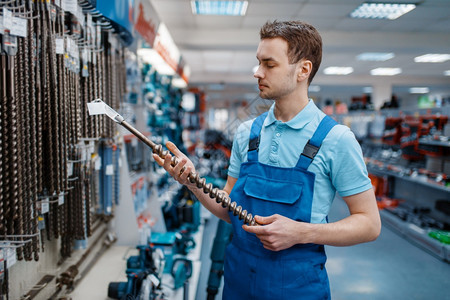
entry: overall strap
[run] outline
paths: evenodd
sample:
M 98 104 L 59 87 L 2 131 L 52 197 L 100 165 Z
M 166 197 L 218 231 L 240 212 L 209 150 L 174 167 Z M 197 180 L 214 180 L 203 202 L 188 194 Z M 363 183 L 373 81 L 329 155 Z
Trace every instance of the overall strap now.
M 249 141 L 248 157 L 248 161 L 257 161 L 258 159 L 258 152 L 260 140 L 260 133 L 265 119 L 268 113 L 269 112 L 265 112 L 257 117 L 253 122 L 252 124 Z
M 315 156 L 318 152 L 320 148 L 323 141 L 329 132 L 334 126 L 339 124 L 329 116 L 325 116 L 317 128 L 312 137 L 307 143 L 304 148 L 302 153 L 297 163 L 297 167 L 299 167 L 305 170 L 309 167 Z

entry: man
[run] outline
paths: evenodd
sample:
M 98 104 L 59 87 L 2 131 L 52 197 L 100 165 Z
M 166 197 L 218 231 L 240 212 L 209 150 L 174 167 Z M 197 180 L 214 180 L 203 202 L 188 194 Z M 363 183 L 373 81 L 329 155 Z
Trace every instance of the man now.
M 257 79 L 261 98 L 275 100 L 269 112 L 239 126 L 233 145 L 227 182 L 223 190 L 233 200 L 255 215 L 255 220 L 260 226 L 246 226 L 187 180 L 189 172 L 194 171 L 192 163 L 171 143 L 167 144 L 168 149 L 181 160 L 175 168 L 170 166 L 170 154 L 163 160 L 155 156 L 155 160 L 161 165 L 179 182 L 186 185 L 210 211 L 220 218 L 233 224 L 233 239 L 226 250 L 224 299 L 330 299 L 328 278 L 324 266 L 326 259 L 323 245 L 346 246 L 375 240 L 379 234 L 381 225 L 375 198 L 362 156 L 361 149 L 353 134 L 347 127 L 337 124 L 318 109 L 308 97 L 308 87 L 320 65 L 322 52 L 321 36 L 312 25 L 296 21 L 288 22 L 267 22 L 261 29 L 259 46 L 256 55 L 260 65 L 254 75 Z M 342 196 L 350 211 L 350 216 L 333 223 L 327 223 L 327 215 L 336 192 Z

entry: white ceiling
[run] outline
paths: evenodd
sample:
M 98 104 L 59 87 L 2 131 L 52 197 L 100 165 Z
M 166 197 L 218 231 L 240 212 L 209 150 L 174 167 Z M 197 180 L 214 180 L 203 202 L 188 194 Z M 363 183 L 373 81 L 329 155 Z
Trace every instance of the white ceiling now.
M 450 95 L 450 77 L 443 75 L 444 71 L 450 70 L 450 61 L 438 64 L 414 62 L 414 57 L 428 53 L 450 53 L 450 0 L 414 0 L 418 5 L 416 9 L 395 20 L 369 20 L 353 19 L 349 17 L 350 13 L 365 0 L 249 0 L 247 14 L 241 17 L 193 15 L 189 0 L 150 0 L 160 18 L 167 26 L 182 55 L 191 69 L 190 85 L 199 86 L 206 90 L 209 100 L 224 100 L 231 101 L 254 97 L 256 89 L 256 81 L 253 77 L 252 68 L 258 64 L 254 54 L 259 42 L 259 28 L 268 20 L 288 20 L 297 19 L 310 23 L 318 29 L 323 39 L 323 60 L 319 71 L 312 84 L 321 85 L 321 92 L 336 86 L 346 86 L 354 93 L 351 87 L 375 85 L 388 82 L 396 86 L 429 86 L 432 92 L 442 92 Z M 394 52 L 396 57 L 385 62 L 362 62 L 356 60 L 356 56 L 364 52 Z M 400 67 L 404 72 L 400 75 L 389 77 L 370 76 L 369 71 L 377 67 Z M 355 72 L 348 76 L 331 76 L 323 74 L 323 69 L 329 66 L 352 66 Z M 395 2 L 409 2 L 402 0 Z

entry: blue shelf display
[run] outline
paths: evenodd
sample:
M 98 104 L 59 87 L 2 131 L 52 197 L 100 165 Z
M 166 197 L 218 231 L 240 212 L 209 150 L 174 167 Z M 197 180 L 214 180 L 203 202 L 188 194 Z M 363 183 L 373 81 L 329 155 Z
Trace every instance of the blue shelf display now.
M 130 19 L 130 11 L 134 4 L 134 0 L 116 0 L 112 3 L 107 0 L 96 0 L 96 8 L 104 17 L 108 18 L 111 23 L 112 27 L 115 29 L 119 36 L 128 47 L 133 41 L 133 25 Z

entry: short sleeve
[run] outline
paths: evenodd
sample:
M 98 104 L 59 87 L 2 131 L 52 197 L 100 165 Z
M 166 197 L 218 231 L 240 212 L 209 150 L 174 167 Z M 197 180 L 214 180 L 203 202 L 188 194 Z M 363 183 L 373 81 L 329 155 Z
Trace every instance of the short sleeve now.
M 332 183 L 338 193 L 343 197 L 354 195 L 365 191 L 372 188 L 371 181 L 370 181 L 360 145 L 351 131 L 347 128 L 342 133 L 334 148 L 334 156 L 331 162 L 331 177 Z
M 228 170 L 228 175 L 235 178 L 238 178 L 240 173 L 240 166 L 247 158 L 246 151 L 247 153 L 250 131 L 251 121 L 247 121 L 239 126 L 234 138 L 231 153 L 230 162 Z

